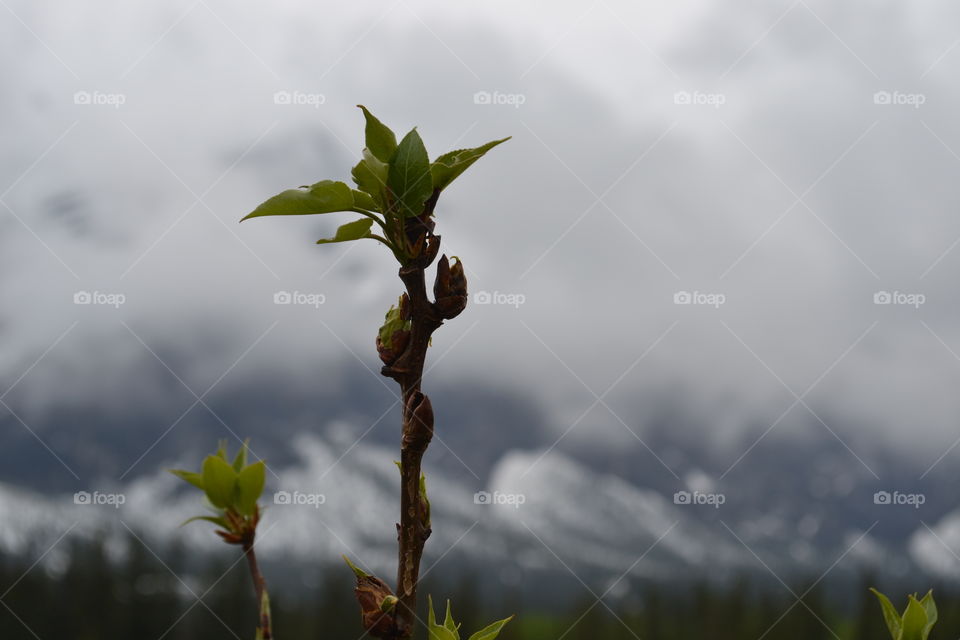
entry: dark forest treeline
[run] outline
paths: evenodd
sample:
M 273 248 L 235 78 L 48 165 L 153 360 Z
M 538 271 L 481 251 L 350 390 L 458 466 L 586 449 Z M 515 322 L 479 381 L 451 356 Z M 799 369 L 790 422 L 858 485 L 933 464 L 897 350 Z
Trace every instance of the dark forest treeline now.
M 1 640 L 200 640 L 248 639 L 255 625 L 251 589 L 242 562 L 230 568 L 231 561 L 224 557 L 209 564 L 185 585 L 174 575 L 197 574 L 178 565 L 184 555 L 170 548 L 161 560 L 133 539 L 122 559 L 108 559 L 102 543 L 75 543 L 62 554 L 30 568 L 33 560 L 0 559 L 0 616 Z M 682 639 L 737 640 L 763 639 L 778 640 L 879 640 L 887 635 L 876 601 L 866 592 L 867 579 L 846 607 L 835 606 L 818 585 L 797 605 L 784 588 L 755 587 L 742 580 L 724 588 L 701 585 L 675 593 L 651 586 L 640 590 L 634 607 L 605 601 L 613 611 L 589 597 L 559 604 L 554 612 L 524 607 L 521 597 L 480 598 L 474 581 L 465 576 L 437 592 L 451 597 L 464 638 L 494 617 L 510 611 L 519 615 L 500 637 L 506 640 L 546 639 L 585 640 L 678 640 Z M 274 598 L 275 634 L 282 640 L 357 640 L 362 634 L 348 572 L 336 566 L 319 585 L 293 594 L 280 590 Z M 932 638 L 960 637 L 960 602 L 938 589 L 941 618 Z M 798 584 L 794 591 L 802 594 L 807 588 Z

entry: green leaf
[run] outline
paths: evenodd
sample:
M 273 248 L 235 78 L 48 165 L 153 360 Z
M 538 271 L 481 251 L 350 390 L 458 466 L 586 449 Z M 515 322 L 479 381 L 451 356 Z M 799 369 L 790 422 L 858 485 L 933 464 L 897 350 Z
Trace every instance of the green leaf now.
M 511 138 L 510 137 L 489 142 L 477 148 L 454 150 L 440 156 L 430 166 L 433 189 L 442 190 L 491 149 Z
M 428 594 L 428 630 L 436 625 L 436 619 L 433 605 L 432 600 L 432 595 Z
M 335 243 L 351 241 L 361 239 L 370 236 L 370 229 L 374 221 L 370 218 L 361 218 L 361 219 L 342 225 L 338 228 L 334 237 L 318 240 L 317 244 Z
M 225 461 L 227 460 L 226 452 L 227 448 L 227 439 L 220 439 L 218 442 L 218 448 L 214 454 L 219 457 Z
M 280 215 L 309 215 L 351 210 L 355 207 L 354 192 L 349 186 L 342 182 L 324 180 L 305 188 L 287 190 L 269 199 L 260 205 L 251 213 L 244 217 L 241 221 L 256 217 Z
M 454 622 L 451 611 L 451 604 L 449 598 L 446 604 L 446 610 L 444 623 L 443 627 L 450 631 L 459 638 L 458 630 L 459 626 Z
M 927 623 L 923 635 L 923 640 L 926 640 L 932 628 L 937 621 L 938 617 L 937 609 L 932 594 L 932 590 L 931 588 L 920 601 L 921 606 L 923 607 L 927 616 Z
M 352 194 L 354 199 L 354 208 L 363 209 L 369 211 L 377 211 L 379 208 L 372 196 L 362 191 L 352 190 Z
M 237 475 L 230 464 L 217 455 L 210 455 L 204 461 L 202 470 L 204 489 L 206 494 L 211 503 L 218 508 L 224 509 L 232 505 Z
M 908 599 L 908 604 L 902 618 L 902 630 L 900 640 L 922 640 L 924 637 L 924 631 L 928 622 L 926 612 L 924 608 L 914 596 L 910 595 Z
M 248 446 L 248 440 L 244 440 L 244 441 L 233 462 L 233 467 L 235 471 L 239 473 L 246 465 Z
M 265 464 L 262 460 L 243 468 L 238 475 L 236 484 L 237 490 L 237 506 L 241 514 L 252 516 L 256 511 L 257 502 L 261 495 L 265 484 Z
M 468 640 L 492 640 L 497 638 L 503 627 L 515 617 L 511 615 L 511 616 L 505 619 L 492 623 L 479 631 L 471 635 Z
M 185 525 L 195 521 L 207 521 L 215 524 L 226 530 L 229 530 L 230 526 L 226 519 L 222 517 L 206 516 L 194 516 L 183 522 L 180 526 L 185 526 Z
M 446 627 L 437 625 L 432 601 L 432 597 L 428 595 L 428 634 L 429 640 L 459 640 L 459 636 L 456 631 L 452 631 Z
M 362 105 L 357 105 L 363 112 L 366 121 L 365 130 L 365 145 L 375 157 L 384 162 L 388 162 L 393 154 L 397 147 L 396 137 L 392 130 L 385 125 L 368 111 L 366 107 Z
M 433 189 L 429 158 L 425 147 L 417 131 L 413 129 L 401 141 L 390 161 L 388 169 L 387 183 L 389 188 L 400 207 L 400 214 L 404 217 L 419 216 L 422 212 L 424 203 L 431 196 Z
M 352 563 L 348 557 L 342 554 L 342 557 L 348 565 L 358 578 L 365 578 L 370 576 L 370 575 Z
M 882 593 L 876 589 L 871 587 L 870 591 L 875 594 L 880 602 L 885 622 L 893 640 L 900 640 L 902 628 L 902 620 L 899 613 L 889 599 Z
M 202 476 L 198 473 L 189 471 L 172 469 L 173 470 L 167 470 L 174 475 L 202 490 L 204 489 Z
M 426 526 L 429 527 L 431 523 L 431 506 L 427 494 L 425 473 L 421 474 L 419 485 L 420 497 L 424 504 L 426 513 Z
M 388 165 L 375 157 L 366 147 L 363 151 L 363 157 L 358 164 L 353 167 L 351 174 L 360 191 L 369 195 L 376 204 L 380 211 L 386 211 L 387 200 L 385 193 L 387 183 Z
M 392 337 L 394 332 L 411 328 L 412 324 L 410 320 L 403 320 L 399 306 L 402 300 L 402 295 L 398 302 L 398 306 L 391 305 L 390 309 L 385 313 L 385 321 L 379 330 L 379 336 L 381 343 L 389 347 L 392 346 Z M 394 461 L 401 473 L 402 475 L 402 464 L 398 461 Z

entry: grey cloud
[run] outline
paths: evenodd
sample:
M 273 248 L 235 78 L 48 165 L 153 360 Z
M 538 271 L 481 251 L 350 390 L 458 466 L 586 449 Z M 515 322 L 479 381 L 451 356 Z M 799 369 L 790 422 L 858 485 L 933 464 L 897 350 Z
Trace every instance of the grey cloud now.
M 960 364 L 940 341 L 960 352 L 952 280 L 960 255 L 952 252 L 923 275 L 960 234 L 954 220 L 957 135 L 950 78 L 959 54 L 947 54 L 924 78 L 919 77 L 952 43 L 946 7 L 895 11 L 866 3 L 840 10 L 823 3 L 808 3 L 836 37 L 803 4 L 794 8 L 722 78 L 718 78 L 789 6 L 665 10 L 659 35 L 621 2 L 599 9 L 563 36 L 579 12 L 562 4 L 551 18 L 519 9 L 508 19 L 476 7 L 476 25 L 446 12 L 419 12 L 442 43 L 408 10 L 398 9 L 361 38 L 372 17 L 353 12 L 339 31 L 334 15 L 312 29 L 304 7 L 271 8 L 269 16 L 196 8 L 150 50 L 146 49 L 188 6 L 113 16 L 114 29 L 98 29 L 80 8 L 50 11 L 22 1 L 11 5 L 82 78 L 76 80 L 16 23 L 4 27 L 23 54 L 2 72 L 13 89 L 0 126 L 10 143 L 0 158 L 5 184 L 12 182 L 75 120 L 79 123 L 3 198 L 30 229 L 3 215 L 3 372 L 11 383 L 75 320 L 80 323 L 17 388 L 25 405 L 149 402 L 153 391 L 142 368 L 156 364 L 120 319 L 154 349 L 172 345 L 195 355 L 176 373 L 200 389 L 216 380 L 275 320 L 281 323 L 238 367 L 236 375 L 258 370 L 303 374 L 317 363 L 357 355 L 375 370 L 371 341 L 377 319 L 398 292 L 389 256 L 374 246 L 316 248 L 312 243 L 341 219 L 235 222 L 253 205 L 282 188 L 325 177 L 345 178 L 361 143 L 356 101 L 366 103 L 398 130 L 418 125 L 433 153 L 510 134 L 515 138 L 483 161 L 446 194 L 438 223 L 451 252 L 464 257 L 474 291 L 524 294 L 524 306 L 477 305 L 435 338 L 436 376 L 480 375 L 509 380 L 552 412 L 553 440 L 578 419 L 595 398 L 616 383 L 604 401 L 641 437 L 656 417 L 656 397 L 678 404 L 718 441 L 765 430 L 795 399 L 776 378 L 800 395 L 835 363 L 806 399 L 844 439 L 879 436 L 911 445 L 920 472 L 951 444 L 958 401 L 950 390 Z M 568 437 L 637 446 L 635 438 L 602 406 L 590 412 Z M 116 311 L 75 307 L 71 295 L 81 289 L 124 292 L 129 302 Z M 322 293 L 327 301 L 319 310 L 276 308 L 271 295 L 280 289 Z M 128 102 L 118 109 L 73 104 L 74 90 L 124 91 Z M 872 304 L 875 291 L 922 292 L 928 300 L 920 309 Z M 676 291 L 722 293 L 727 301 L 718 309 L 673 304 Z M 924 93 L 922 108 L 873 104 L 877 90 Z M 473 104 L 475 91 L 523 92 L 522 107 Z M 274 105 L 272 95 L 281 89 L 323 94 L 323 105 Z M 673 103 L 675 91 L 722 93 L 721 108 Z M 770 437 L 801 429 L 801 405 Z M 145 51 L 145 56 L 123 80 L 118 76 Z M 636 34 L 663 58 L 653 59 Z M 618 380 L 663 335 L 661 342 Z

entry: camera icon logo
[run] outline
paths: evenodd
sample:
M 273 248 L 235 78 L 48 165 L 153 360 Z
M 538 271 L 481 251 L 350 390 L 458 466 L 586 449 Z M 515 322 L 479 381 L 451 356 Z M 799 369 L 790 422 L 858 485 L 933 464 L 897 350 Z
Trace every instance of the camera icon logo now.
M 474 303 L 480 305 L 486 305 L 491 303 L 492 299 L 490 292 L 484 291 L 479 291 L 473 295 Z
M 91 494 L 86 491 L 81 491 L 75 493 L 73 497 L 74 504 L 81 505 L 87 505 L 91 504 Z
M 274 497 L 274 504 L 281 505 L 287 505 L 291 504 L 292 500 L 291 494 L 287 491 L 282 490 L 275 492 Z
M 91 304 L 92 300 L 92 296 L 89 292 L 85 291 L 80 291 L 73 294 L 73 300 L 74 304 L 83 305 L 87 305 Z
M 891 494 L 886 491 L 879 491 L 874 493 L 873 499 L 875 504 L 880 505 L 887 505 L 891 504 Z
M 292 293 L 285 291 L 279 291 L 274 294 L 273 298 L 274 304 L 281 305 L 288 305 L 292 303 Z
M 886 305 L 891 304 L 892 300 L 892 296 L 890 292 L 884 291 L 879 291 L 874 294 L 873 298 L 874 304 L 881 305 Z
M 692 104 L 692 96 L 689 92 L 685 91 L 679 91 L 674 94 L 674 103 L 680 105 L 687 105 Z
M 483 504 L 481 505 L 491 504 L 492 500 L 492 496 L 490 492 L 484 491 L 479 491 L 474 494 L 473 500 L 475 504 Z
M 892 103 L 892 94 L 887 91 L 879 91 L 873 94 L 873 98 L 874 104 L 881 105 L 888 105 Z
M 679 491 L 674 493 L 673 500 L 674 504 L 680 505 L 684 505 L 691 504 L 691 493 L 687 491 Z
M 282 105 L 288 105 L 292 103 L 292 94 L 288 91 L 278 91 L 273 94 L 273 99 L 275 104 Z
M 687 291 L 679 291 L 674 294 L 673 298 L 674 304 L 683 305 L 687 305 L 692 303 L 692 294 Z
M 73 99 L 75 104 L 82 105 L 87 105 L 91 104 L 92 100 L 91 94 L 86 91 L 79 91 L 74 94 Z
M 492 103 L 492 96 L 490 92 L 486 91 L 479 91 L 473 94 L 473 99 L 474 103 L 480 105 L 488 105 Z

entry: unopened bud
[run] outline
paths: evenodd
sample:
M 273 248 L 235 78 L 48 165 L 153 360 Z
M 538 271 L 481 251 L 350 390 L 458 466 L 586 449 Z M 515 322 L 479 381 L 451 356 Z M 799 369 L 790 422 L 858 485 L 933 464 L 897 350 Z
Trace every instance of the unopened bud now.
M 395 607 L 398 601 L 397 597 L 393 595 L 387 595 L 383 600 L 380 605 L 380 610 L 383 612 L 388 612 L 392 611 Z
M 414 392 L 407 402 L 405 414 L 406 418 L 403 431 L 403 445 L 421 449 L 425 449 L 432 438 L 434 430 L 434 416 L 432 406 L 428 396 L 420 392 Z
M 455 262 L 451 265 L 445 254 L 438 262 L 436 278 L 434 285 L 434 297 L 437 310 L 443 319 L 451 319 L 457 316 L 465 309 L 467 301 L 467 285 L 462 263 L 458 258 L 454 257 Z
M 399 299 L 397 307 L 391 306 L 385 316 L 385 321 L 378 333 L 376 340 L 376 346 L 379 356 L 386 366 L 392 366 L 406 349 L 410 338 L 410 300 L 405 292 Z
M 436 300 L 451 294 L 450 293 L 450 268 L 449 261 L 445 253 L 437 263 L 437 267 L 435 281 L 433 291 Z
M 395 605 L 398 600 L 388 585 L 382 580 L 359 569 L 345 557 L 344 558 L 356 575 L 357 581 L 355 589 L 355 594 L 361 609 L 361 620 L 364 628 L 373 638 L 387 638 L 394 633 L 396 622 L 394 616 Z
M 450 267 L 450 284 L 452 293 L 455 295 L 467 296 L 467 282 L 462 262 L 458 257 L 454 257 L 455 262 Z
M 406 348 L 410 338 L 410 330 L 399 330 L 393 332 L 390 338 L 389 344 L 384 344 L 379 334 L 376 339 L 376 347 L 380 358 L 386 366 L 390 366 L 394 364 Z

